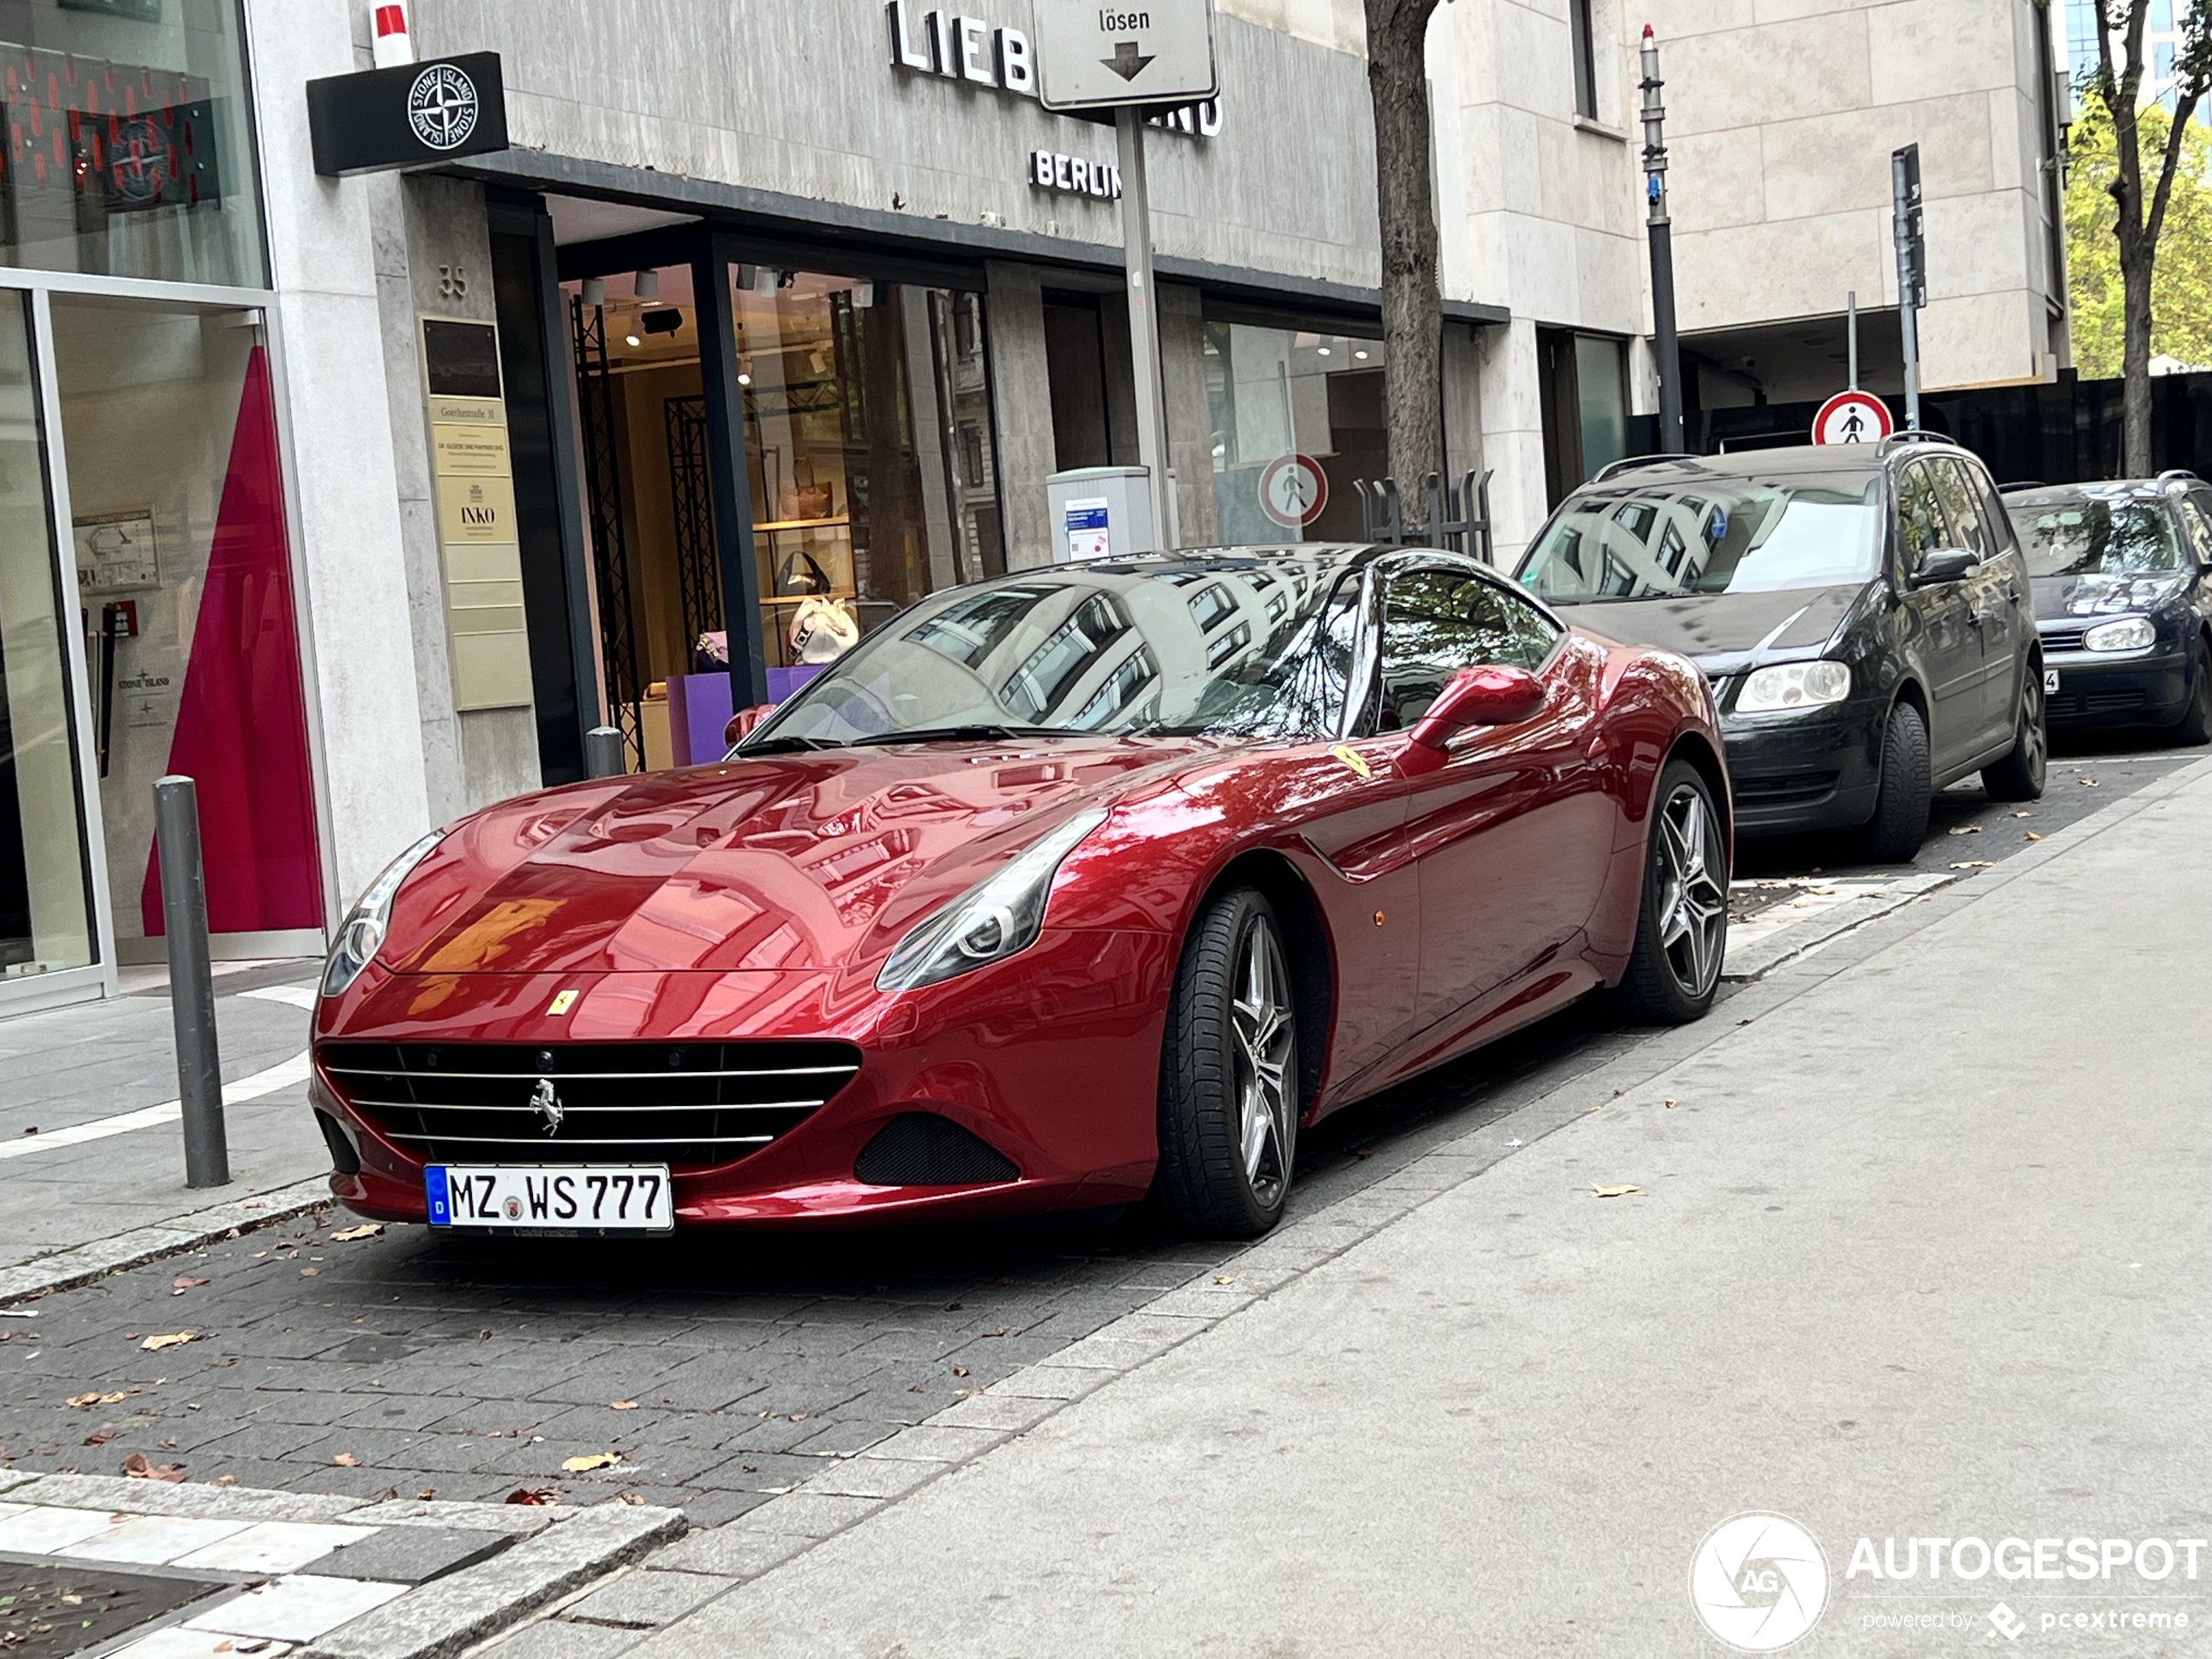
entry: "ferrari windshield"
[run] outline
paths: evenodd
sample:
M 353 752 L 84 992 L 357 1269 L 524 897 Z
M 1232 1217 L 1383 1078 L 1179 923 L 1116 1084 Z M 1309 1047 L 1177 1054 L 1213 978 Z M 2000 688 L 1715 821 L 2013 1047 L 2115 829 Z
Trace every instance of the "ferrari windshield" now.
M 1564 603 L 1814 588 L 1870 580 L 1879 573 L 1879 480 L 1829 477 L 1696 481 L 1674 487 L 1629 483 L 1587 489 L 1571 499 L 1548 527 L 1521 567 L 1521 580 L 1538 595 Z
M 1327 561 L 1211 557 L 1083 564 L 1043 570 L 936 595 L 887 624 L 802 691 L 739 747 L 743 750 L 951 738 L 1063 733 L 1319 738 L 1339 732 L 1350 679 L 1359 614 L 1357 574 Z
M 2136 499 L 2109 500 L 2084 496 L 2054 502 L 2013 502 L 2011 509 L 2032 576 L 2041 577 L 2098 574 L 2121 576 L 2171 574 L 2182 565 L 2168 514 L 2157 502 Z

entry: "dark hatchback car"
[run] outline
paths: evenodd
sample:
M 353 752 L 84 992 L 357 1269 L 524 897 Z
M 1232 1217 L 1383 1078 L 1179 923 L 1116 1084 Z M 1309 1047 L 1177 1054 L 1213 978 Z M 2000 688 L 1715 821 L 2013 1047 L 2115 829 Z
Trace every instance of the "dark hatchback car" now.
M 2146 725 L 2168 728 L 2181 744 L 2212 742 L 2212 488 L 2188 473 L 2169 473 L 2156 480 L 2009 489 L 2003 494 L 2033 579 L 2035 614 L 2044 651 L 2049 718 L 2053 725 L 2089 728 Z
M 1800 447 L 1713 457 L 1656 457 L 1616 463 L 1565 500 L 1521 563 L 1520 580 L 1577 624 L 1624 642 L 1665 647 L 1693 658 L 1716 686 L 1741 833 L 1750 834 L 1862 827 L 1865 853 L 1883 862 L 1910 860 L 1925 835 L 1932 792 L 1979 770 L 1992 798 L 2013 801 L 2040 796 L 2047 759 L 2043 677 L 2026 563 L 1993 482 L 1975 455 L 1947 443 L 1915 435 L 1865 446 Z

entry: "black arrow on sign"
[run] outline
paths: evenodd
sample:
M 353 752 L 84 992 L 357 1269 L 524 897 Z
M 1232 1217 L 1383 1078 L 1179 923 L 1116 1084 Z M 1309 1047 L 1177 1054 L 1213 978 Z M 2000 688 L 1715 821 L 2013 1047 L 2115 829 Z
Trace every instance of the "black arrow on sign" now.
M 1139 54 L 1139 42 L 1132 40 L 1116 42 L 1114 57 L 1100 61 L 1127 82 L 1130 82 L 1156 59 L 1154 56 Z

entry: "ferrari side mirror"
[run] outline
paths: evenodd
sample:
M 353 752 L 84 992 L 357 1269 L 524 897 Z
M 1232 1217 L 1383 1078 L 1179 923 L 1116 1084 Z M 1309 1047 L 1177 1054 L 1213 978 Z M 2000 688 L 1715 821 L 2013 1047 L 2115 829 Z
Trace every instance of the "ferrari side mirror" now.
M 1441 752 L 1460 732 L 1474 727 L 1517 725 L 1534 718 L 1542 708 L 1546 694 L 1541 682 L 1524 669 L 1501 664 L 1459 670 L 1447 682 L 1441 692 L 1408 733 L 1412 743 Z
M 777 710 L 776 704 L 763 704 L 738 710 L 725 725 L 725 746 L 733 747 Z

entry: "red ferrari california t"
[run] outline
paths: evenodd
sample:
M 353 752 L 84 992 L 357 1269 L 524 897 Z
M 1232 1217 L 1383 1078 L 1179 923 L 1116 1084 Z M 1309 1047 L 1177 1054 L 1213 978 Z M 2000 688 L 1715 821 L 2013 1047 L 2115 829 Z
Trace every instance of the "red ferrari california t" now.
M 1283 1214 L 1302 1126 L 1608 986 L 1647 1020 L 1694 1020 L 1713 1000 L 1725 943 L 1730 802 L 1709 689 L 1686 661 L 1581 632 L 1478 563 L 1436 550 L 1313 547 L 1208 551 L 1038 570 L 934 594 L 883 626 L 750 732 L 719 765 L 573 785 L 498 804 L 418 841 L 375 881 L 340 930 L 316 1016 L 311 1096 L 334 1161 L 334 1194 L 361 1215 L 462 1231 L 622 1234 L 721 1224 L 852 1224 L 1109 1207 L 1154 1195 L 1185 1228 L 1223 1237 L 1259 1234 Z

